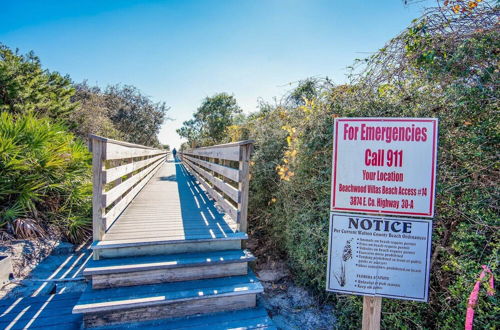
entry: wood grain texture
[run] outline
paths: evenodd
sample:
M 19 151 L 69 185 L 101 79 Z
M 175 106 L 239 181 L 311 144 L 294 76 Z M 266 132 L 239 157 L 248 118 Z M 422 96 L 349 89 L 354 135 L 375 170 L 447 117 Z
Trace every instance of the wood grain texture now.
M 235 145 L 230 146 L 213 147 L 207 148 L 203 148 L 188 150 L 184 151 L 183 154 L 188 155 L 193 155 L 214 158 L 228 160 L 239 161 L 239 146 Z
M 225 312 L 221 312 L 208 315 L 201 315 L 177 318 L 179 317 L 163 320 L 155 320 L 138 322 L 127 324 L 127 328 L 138 329 L 162 329 L 166 330 L 183 329 L 201 330 L 212 329 L 276 329 L 264 308 L 260 306 L 256 308 Z M 119 325 L 106 327 L 106 330 L 122 330 L 122 325 Z
M 240 195 L 238 189 L 237 189 L 229 184 L 218 178 L 209 173 L 209 172 L 194 164 L 190 161 L 186 159 L 185 162 L 186 163 L 199 174 L 203 176 L 204 179 L 212 185 L 216 187 L 226 194 L 234 201 L 238 204 Z
M 238 205 L 239 219 L 239 231 L 243 232 L 247 232 L 247 225 L 248 203 L 249 196 L 250 166 L 250 159 L 253 148 L 253 144 L 248 144 L 241 147 L 241 151 L 239 165 L 239 169 L 241 176 L 238 189 L 241 194 L 241 199 Z
M 196 171 L 187 161 L 184 164 L 189 172 L 191 174 L 192 174 L 208 193 L 218 204 L 233 220 L 237 222 L 238 216 L 238 210 L 230 203 L 217 191 L 211 187 L 209 183 L 198 173 Z
M 68 294 L 45 295 L 34 297 L 26 297 L 14 299 L 8 299 L 0 300 L 0 329 L 59 329 L 63 330 L 72 329 L 80 329 L 82 322 L 82 315 L 72 315 L 72 308 L 79 298 L 81 293 L 66 293 Z
M 186 171 L 183 165 L 171 159 L 167 162 L 159 165 L 159 169 L 133 199 L 109 228 L 99 244 L 104 247 L 110 241 L 117 242 L 122 241 L 135 242 L 175 241 L 213 239 L 225 239 L 235 233 L 235 224 L 227 222 L 224 218 L 224 214 L 219 211 L 214 203 Z M 128 193 L 115 207 L 122 207 L 128 203 Z M 117 213 L 112 209 L 106 216 L 106 222 L 109 215 L 113 212 L 112 217 Z
M 92 201 L 93 205 L 93 240 L 97 241 L 101 240 L 105 232 L 105 224 L 103 223 L 104 209 L 102 206 L 102 196 L 104 188 L 103 184 L 102 175 L 104 167 L 104 157 L 106 145 L 105 143 L 99 140 L 91 140 L 93 157 L 92 160 L 93 184 L 93 197 Z M 93 257 L 98 258 L 98 253 Z
M 233 250 L 197 253 L 186 253 L 169 255 L 149 256 L 127 258 L 105 259 L 96 261 L 92 260 L 88 263 L 83 273 L 84 276 L 124 273 L 135 271 L 141 271 L 176 268 L 225 264 L 230 263 L 237 263 L 254 261 L 255 257 L 247 250 Z
M 136 157 L 151 156 L 168 153 L 164 150 L 147 148 L 143 146 L 139 147 L 132 147 L 108 142 L 107 145 L 106 152 L 104 155 L 104 159 L 108 160 L 119 159 L 126 159 Z
M 122 240 L 106 240 L 95 242 L 91 245 L 91 249 L 96 250 L 102 250 L 114 248 L 122 248 L 127 247 L 136 248 L 140 248 L 151 245 L 176 245 L 183 244 L 206 243 L 215 243 L 235 241 L 245 240 L 248 239 L 248 235 L 237 231 L 236 233 L 228 234 L 228 236 L 223 238 L 195 238 L 187 240 L 185 239 L 173 239 L 170 237 L 166 237 L 161 239 L 155 238 L 141 238 Z M 224 251 L 228 249 L 220 249 Z
M 97 290 L 93 290 L 89 285 L 86 290 L 81 296 L 77 304 L 73 309 L 73 313 L 91 313 L 116 310 L 167 304 L 172 304 L 180 301 L 193 300 L 215 297 L 221 297 L 237 295 L 243 295 L 262 292 L 263 288 L 253 272 L 249 271 L 248 275 L 231 277 L 167 283 L 140 286 L 112 288 Z
M 103 194 L 102 201 L 103 207 L 107 207 L 127 192 L 131 188 L 142 180 L 146 178 L 150 173 L 156 169 L 158 165 L 164 162 L 164 158 L 162 157 L 151 164 L 149 167 L 143 168 L 140 171 L 111 189 Z
M 230 250 L 241 248 L 241 240 L 218 240 L 213 240 L 191 241 L 187 242 L 183 240 L 174 242 L 170 241 L 164 242 L 159 242 L 155 240 L 143 242 L 140 239 L 133 243 L 119 244 L 119 242 L 114 241 L 109 245 L 104 248 L 94 249 L 94 253 L 98 252 L 102 258 L 116 258 L 134 256 L 144 256 L 151 255 L 172 254 L 183 253 Z
M 253 148 L 253 141 L 241 141 L 234 143 L 200 148 L 184 151 L 181 155 L 182 162 L 190 172 L 202 185 L 232 219 L 237 222 L 237 231 L 246 232 L 248 226 L 247 221 L 249 192 L 250 170 L 250 161 Z M 225 157 L 221 157 L 215 153 L 216 150 L 231 150 L 232 158 Z M 237 161 L 239 166 L 237 170 L 228 166 L 228 160 Z M 227 183 L 226 178 L 238 183 L 238 189 Z M 226 195 L 238 205 L 236 209 L 231 202 L 225 199 Z M 224 177 L 220 179 L 209 171 L 220 174 Z M 198 159 L 199 156 L 208 157 L 208 160 Z M 227 172 L 235 174 L 231 177 Z M 219 189 L 223 194 L 219 193 L 215 188 Z
M 264 291 L 255 274 L 248 270 L 248 262 L 254 260 L 253 255 L 241 250 L 242 240 L 247 239 L 246 228 L 246 212 L 248 201 L 249 163 L 252 146 L 251 141 L 195 150 L 197 156 L 183 155 L 184 164 L 169 158 L 165 163 L 163 153 L 157 154 L 158 150 L 96 139 L 101 148 L 92 148 L 100 152 L 99 174 L 95 178 L 100 184 L 100 239 L 93 242 L 91 247 L 98 259 L 89 264 L 84 274 L 92 279 L 92 283 L 82 295 L 73 309 L 73 314 L 83 314 L 85 327 L 107 326 L 115 324 L 119 327 L 126 323 L 222 312 L 256 307 L 256 294 Z M 227 318 L 220 321 L 221 327 L 250 325 L 254 328 L 272 328 L 272 322 L 265 316 L 253 317 L 249 314 L 246 320 Z M 106 192 L 101 189 L 106 182 L 112 182 L 113 187 Z M 103 164 L 108 157 L 113 160 L 105 164 L 117 167 L 105 170 Z M 239 161 L 238 170 L 229 166 Z M 127 157 L 131 163 L 123 165 Z M 203 161 L 199 156 L 210 157 Z M 107 206 L 109 211 L 103 216 Z M 241 212 L 245 218 L 241 222 Z
M 141 190 L 149 181 L 156 173 L 160 168 L 161 164 L 157 164 L 155 168 L 148 173 L 139 183 L 116 203 L 103 217 L 103 222 L 105 230 L 109 229 L 114 222 L 117 218 L 127 207 Z
M 162 154 L 161 155 L 155 156 L 141 161 L 133 162 L 123 165 L 111 168 L 105 170 L 103 174 L 103 183 L 109 183 L 114 181 L 124 176 L 140 169 L 162 158 L 167 156 Z
M 92 275 L 92 285 L 94 289 L 152 284 L 205 279 L 212 278 L 217 278 L 231 276 L 246 275 L 248 266 L 246 262 L 241 263 L 219 264 L 178 268 L 170 268 L 139 271 L 132 270 L 127 273 L 120 273 L 101 275 Z
M 183 158 L 202 166 L 228 178 L 236 182 L 238 182 L 240 178 L 240 174 L 238 170 L 233 168 L 217 164 L 186 155 Z
M 363 305 L 362 328 L 364 330 L 380 330 L 381 310 L 382 302 L 382 298 L 378 297 L 364 296 L 363 299 Z
M 238 295 L 223 297 L 211 298 L 183 301 L 171 304 L 146 307 L 138 307 L 130 309 L 112 311 L 108 312 L 84 315 L 84 325 L 89 328 L 111 324 L 117 324 L 126 323 L 132 321 L 161 319 L 185 316 L 194 315 L 204 313 L 213 313 L 256 307 L 256 294 L 247 294 L 245 295 Z
M 144 146 L 108 139 L 99 136 L 91 135 L 89 137 L 92 154 L 93 186 L 93 240 L 98 241 L 102 239 L 106 231 L 116 218 L 126 207 L 145 184 L 143 181 L 148 180 L 167 154 L 165 150 L 156 149 Z M 113 169 L 105 170 L 105 160 L 125 159 L 132 159 L 132 164 L 119 166 Z M 136 169 L 145 169 L 122 183 L 123 176 L 129 173 L 125 172 Z M 106 193 L 104 190 L 104 184 L 115 180 L 116 186 Z M 133 157 L 142 157 L 145 156 L 153 156 L 153 160 L 144 160 L 138 161 Z M 106 214 L 106 207 L 110 206 L 113 202 L 117 203 Z M 99 253 L 94 253 L 94 258 L 99 259 Z M 123 195 L 130 189 L 132 189 L 124 198 Z
M 113 139 L 104 137 L 98 135 L 92 134 L 88 134 L 89 140 L 96 140 L 108 143 L 135 148 L 146 149 L 155 149 L 157 148 L 136 144 L 132 143 Z

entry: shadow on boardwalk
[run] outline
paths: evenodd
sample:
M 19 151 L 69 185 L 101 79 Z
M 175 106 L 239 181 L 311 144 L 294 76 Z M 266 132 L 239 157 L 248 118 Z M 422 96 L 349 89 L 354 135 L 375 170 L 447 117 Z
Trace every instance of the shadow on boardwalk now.
M 72 309 L 87 284 L 82 276 L 82 272 L 91 257 L 91 251 L 85 248 L 75 252 L 72 244 L 59 242 L 55 245 L 50 245 L 45 248 L 52 249 L 51 254 L 42 260 L 31 270 L 29 266 L 24 268 L 20 258 L 28 258 L 30 254 L 40 254 L 44 244 L 26 240 L 12 242 L 6 252 L 16 259 L 15 267 L 17 276 L 22 278 L 3 287 L 1 292 L 5 299 L 0 299 L 0 329 L 23 329 L 27 328 L 52 329 L 79 329 L 81 325 L 81 316 L 72 314 Z
M 161 165 L 157 172 L 137 195 L 104 235 L 103 242 L 133 242 L 146 240 L 151 241 L 171 241 L 205 239 L 224 238 L 234 233 L 233 223 L 228 223 L 222 212 L 218 211 L 213 200 L 209 199 L 207 195 L 179 161 L 169 160 Z
M 175 162 L 175 168 L 178 191 L 181 205 L 181 214 L 184 231 L 186 239 L 194 239 L 208 235 L 213 238 L 227 237 L 227 233 L 232 233 L 233 231 L 224 219 L 223 214 L 218 211 L 213 200 L 209 199 L 206 194 L 192 176 L 188 173 L 180 162 Z

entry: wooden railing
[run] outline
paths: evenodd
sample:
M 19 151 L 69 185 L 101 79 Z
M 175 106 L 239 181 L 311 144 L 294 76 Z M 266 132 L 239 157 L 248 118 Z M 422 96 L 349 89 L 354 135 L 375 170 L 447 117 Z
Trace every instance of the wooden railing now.
M 106 231 L 123 211 L 159 168 L 166 158 L 167 151 L 130 143 L 115 140 L 93 135 L 89 135 L 89 142 L 93 157 L 93 241 L 100 241 Z
M 235 222 L 239 231 L 243 232 L 247 232 L 247 217 L 248 203 L 249 179 L 249 163 L 254 141 L 249 140 L 188 150 L 179 153 L 181 160 L 190 173 L 198 180 L 208 193 Z

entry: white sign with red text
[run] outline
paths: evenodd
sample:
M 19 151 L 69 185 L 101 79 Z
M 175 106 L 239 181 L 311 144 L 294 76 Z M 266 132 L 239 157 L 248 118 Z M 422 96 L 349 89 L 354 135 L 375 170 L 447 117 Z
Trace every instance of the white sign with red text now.
M 334 124 L 334 139 L 332 193 L 331 210 L 429 217 L 434 216 L 434 204 L 437 152 L 438 120 L 434 118 L 336 118 Z

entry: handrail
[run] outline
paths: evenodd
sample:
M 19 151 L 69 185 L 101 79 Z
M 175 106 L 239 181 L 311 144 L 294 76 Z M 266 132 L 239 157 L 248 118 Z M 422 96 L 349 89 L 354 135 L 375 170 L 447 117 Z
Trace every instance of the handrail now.
M 93 181 L 93 241 L 100 241 L 107 230 L 160 167 L 165 160 L 168 153 L 168 151 L 93 135 L 89 135 L 89 142 L 92 153 Z
M 231 143 L 186 150 L 179 152 L 180 159 L 187 169 L 200 183 L 205 188 L 208 193 L 219 205 L 236 223 L 240 232 L 247 232 L 247 224 L 249 184 L 250 177 L 249 173 L 250 159 L 253 148 L 254 140 L 246 140 Z
M 92 140 L 100 140 L 100 141 L 112 143 L 125 146 L 144 149 L 155 149 L 157 148 L 136 144 L 132 143 L 113 139 L 100 136 L 99 135 L 89 134 L 89 139 Z
M 244 140 L 240 141 L 234 142 L 229 143 L 216 145 L 203 147 L 200 147 L 194 148 L 200 150 L 205 149 L 222 148 L 226 147 L 244 145 L 249 144 L 253 144 L 256 142 L 253 140 Z

